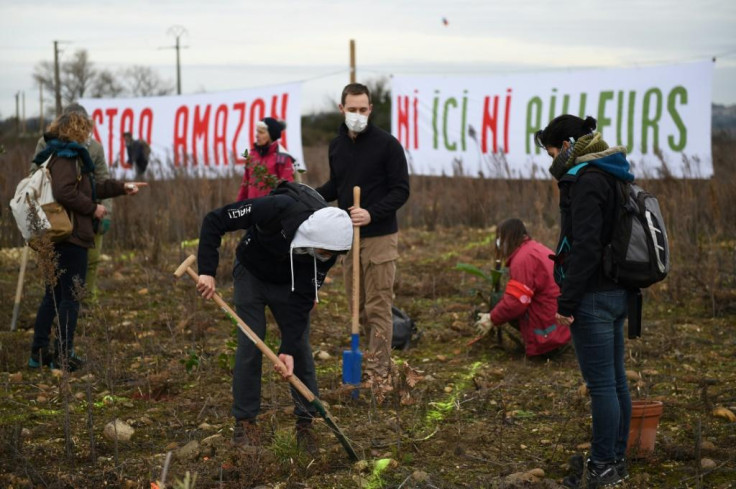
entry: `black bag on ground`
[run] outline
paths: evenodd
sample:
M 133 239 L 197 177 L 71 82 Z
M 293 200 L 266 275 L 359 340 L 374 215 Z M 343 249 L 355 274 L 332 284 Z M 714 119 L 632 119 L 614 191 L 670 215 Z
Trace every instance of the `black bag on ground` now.
M 392 343 L 392 349 L 406 350 L 411 346 L 412 342 L 416 342 L 419 338 L 418 330 L 413 320 L 402 310 L 392 305 L 393 330 Z

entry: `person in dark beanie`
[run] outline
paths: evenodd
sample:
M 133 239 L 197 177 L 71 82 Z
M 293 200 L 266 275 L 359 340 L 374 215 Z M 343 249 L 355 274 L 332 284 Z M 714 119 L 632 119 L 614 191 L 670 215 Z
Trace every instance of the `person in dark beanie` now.
M 330 179 L 316 190 L 329 202 L 337 200 L 339 207 L 349 211 L 353 224 L 360 228 L 360 250 L 352 250 L 344 260 L 344 277 L 347 297 L 352 297 L 352 253 L 360 253 L 360 323 L 368 339 L 365 369 L 363 375 L 365 383 L 379 386 L 387 383 L 391 369 L 391 348 L 393 332 L 393 289 L 398 257 L 398 227 L 397 212 L 409 198 L 410 190 L 408 167 L 404 150 L 396 138 L 370 122 L 372 107 L 370 91 L 365 85 L 354 83 L 343 87 L 339 109 L 345 118 L 339 129 L 337 137 L 331 141 L 328 152 Z M 353 186 L 361 187 L 360 207 L 356 207 L 353 201 Z
M 256 123 L 256 133 L 254 143 L 246 159 L 246 164 L 242 181 L 237 198 L 237 201 L 265 196 L 283 181 L 294 181 L 294 164 L 295 160 L 279 143 L 282 133 L 286 128 L 286 123 L 270 117 L 267 117 Z
M 560 193 L 561 231 L 554 259 L 555 279 L 562 291 L 557 300 L 557 324 L 570 327 L 578 363 L 591 396 L 592 424 L 592 443 L 585 476 L 588 488 L 608 487 L 619 483 L 628 476 L 625 457 L 630 423 L 631 401 L 625 372 L 624 323 L 628 313 L 628 292 L 603 274 L 603 249 L 611 240 L 616 216 L 618 181 L 633 182 L 624 147 L 609 147 L 599 132 L 595 132 L 596 120 L 590 116 L 584 119 L 571 115 L 562 115 L 552 120 L 546 128 L 535 133 L 535 142 L 553 158 L 549 171 L 558 182 Z

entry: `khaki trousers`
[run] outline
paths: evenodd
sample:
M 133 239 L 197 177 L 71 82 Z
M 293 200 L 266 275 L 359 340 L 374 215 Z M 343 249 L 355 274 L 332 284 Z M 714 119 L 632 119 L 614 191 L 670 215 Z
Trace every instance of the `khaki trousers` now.
M 86 276 L 87 301 L 93 302 L 97 300 L 98 293 L 97 282 L 97 273 L 100 260 L 102 241 L 103 243 L 103 235 L 96 232 L 94 241 L 95 247 L 88 250 L 88 260 Z
M 366 361 L 364 371 L 367 375 L 384 377 L 390 372 L 393 325 L 391 308 L 393 301 L 393 287 L 398 256 L 398 232 L 385 236 L 361 238 L 360 247 L 360 287 L 359 316 L 363 337 L 368 340 L 367 350 L 363 346 Z M 352 291 L 353 249 L 345 257 L 343 270 L 347 298 L 352 315 Z

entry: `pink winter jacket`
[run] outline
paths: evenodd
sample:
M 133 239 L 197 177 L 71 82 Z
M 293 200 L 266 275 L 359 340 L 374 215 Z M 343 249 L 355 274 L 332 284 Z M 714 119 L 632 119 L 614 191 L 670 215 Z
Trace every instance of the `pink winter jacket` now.
M 509 279 L 502 298 L 491 311 L 491 319 L 494 324 L 499 325 L 515 319 L 519 321 L 520 331 L 525 342 L 527 356 L 539 355 L 555 349 L 570 341 L 570 332 L 568 326 L 558 326 L 555 322 L 555 314 L 557 310 L 556 300 L 560 293 L 553 276 L 553 263 L 549 256 L 554 254 L 550 249 L 528 237 L 511 255 L 506 262 L 509 268 Z
M 278 142 L 273 142 L 269 146 L 265 154 L 261 155 L 255 147 L 251 149 L 250 155 L 251 159 L 251 165 L 264 165 L 269 175 L 274 175 L 277 180 L 272 187 L 254 179 L 250 168 L 246 167 L 238 195 L 237 201 L 259 197 L 267 195 L 276 185 L 282 181 L 294 181 L 294 176 L 293 157 L 287 153 L 281 151 L 280 146 Z

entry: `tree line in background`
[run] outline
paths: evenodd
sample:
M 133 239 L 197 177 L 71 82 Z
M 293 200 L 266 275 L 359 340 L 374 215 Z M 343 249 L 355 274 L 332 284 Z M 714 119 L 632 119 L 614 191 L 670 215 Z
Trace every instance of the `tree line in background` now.
M 75 52 L 69 60 L 60 63 L 60 79 L 62 104 L 66 105 L 84 97 L 104 98 L 158 96 L 173 94 L 175 88 L 173 82 L 161 78 L 155 70 L 149 67 L 138 65 L 116 71 L 97 68 L 86 50 L 80 49 Z M 54 94 L 54 63 L 50 61 L 41 61 L 34 68 L 33 78 L 39 84 L 50 94 Z
M 60 80 L 62 105 L 65 106 L 82 98 L 107 98 L 161 96 L 175 94 L 175 86 L 173 82 L 161 78 L 153 68 L 144 66 L 135 66 L 115 71 L 107 69 L 99 69 L 91 60 L 87 51 L 81 48 L 75 52 L 69 60 L 60 63 Z M 335 101 L 335 109 L 302 116 L 302 145 L 307 146 L 326 144 L 334 137 L 343 117 L 336 108 L 339 101 Z M 391 105 L 389 81 L 385 77 L 366 82 L 372 93 L 374 109 L 372 117 L 374 124 L 390 132 Z M 41 61 L 34 68 L 33 78 L 51 98 L 54 92 L 54 63 L 50 61 Z M 11 136 L 14 131 L 21 132 L 18 120 L 13 116 L 0 123 L 0 136 Z M 40 132 L 38 117 L 26 119 L 24 127 L 26 132 L 36 135 Z M 54 103 L 47 100 L 48 114 L 52 114 L 54 110 Z M 47 125 L 51 117 L 47 117 L 43 125 Z

